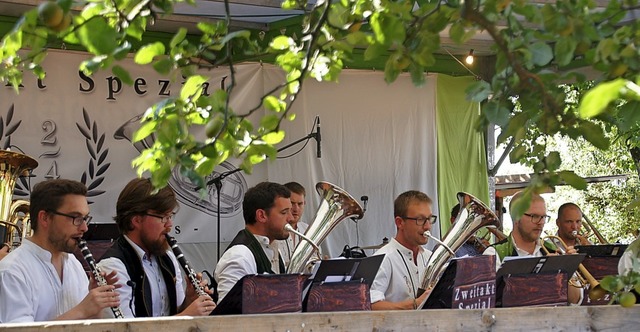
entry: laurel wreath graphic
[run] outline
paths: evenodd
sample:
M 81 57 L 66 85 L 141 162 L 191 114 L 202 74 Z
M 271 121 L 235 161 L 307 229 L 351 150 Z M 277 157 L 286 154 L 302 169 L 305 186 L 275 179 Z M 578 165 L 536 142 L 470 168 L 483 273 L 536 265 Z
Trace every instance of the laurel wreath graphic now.
M 105 177 L 102 175 L 110 168 L 110 163 L 105 163 L 109 152 L 108 148 L 104 148 L 105 134 L 103 131 L 100 135 L 98 132 L 98 127 L 95 121 L 92 122 L 85 108 L 83 108 L 84 127 L 79 123 L 75 123 L 78 129 L 86 139 L 85 141 L 87 150 L 92 158 L 89 160 L 88 169 L 82 173 L 81 182 L 86 185 L 88 190 L 87 197 L 95 197 L 104 194 L 105 190 L 99 190 L 98 188 L 103 182 Z M 89 203 L 93 203 L 91 200 Z
M 2 141 L 0 145 L 4 151 L 11 147 L 11 135 L 18 129 L 21 124 L 22 120 L 20 120 L 16 123 L 12 124 L 14 112 L 15 107 L 13 102 L 6 113 L 6 123 L 4 117 L 0 116 L 0 138 Z M 19 196 L 28 196 L 30 191 L 30 184 L 27 177 L 19 177 L 14 188 L 14 195 Z M 22 152 L 19 148 L 13 147 L 21 152 Z

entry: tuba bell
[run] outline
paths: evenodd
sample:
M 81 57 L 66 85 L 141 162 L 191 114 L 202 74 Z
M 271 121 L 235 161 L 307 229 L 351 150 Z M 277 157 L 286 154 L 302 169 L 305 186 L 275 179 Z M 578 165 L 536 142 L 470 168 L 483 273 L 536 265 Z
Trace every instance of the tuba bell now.
M 467 193 L 459 192 L 457 195 L 461 208 L 452 227 L 438 246 L 434 250 L 429 260 L 421 285 L 420 294 L 429 289 L 433 288 L 444 272 L 448 260 L 454 256 L 450 253 L 456 251 L 475 233 L 480 229 L 484 227 L 497 227 L 501 224 L 494 212 L 478 199 Z
M 0 233 L 3 243 L 9 243 L 12 249 L 20 245 L 23 239 L 30 234 L 29 209 L 29 202 L 25 200 L 13 200 L 13 191 L 18 177 L 23 176 L 28 176 L 30 170 L 35 169 L 38 165 L 36 160 L 23 154 L 6 150 L 0 150 Z
M 323 199 L 316 213 L 314 220 L 305 233 L 306 237 L 311 241 L 300 241 L 291 256 L 291 260 L 287 268 L 287 273 L 303 273 L 314 252 L 314 246 L 310 242 L 314 243 L 316 246 L 320 245 L 331 231 L 336 227 L 339 222 L 348 217 L 355 216 L 362 218 L 363 214 L 363 210 L 359 203 L 349 194 L 339 187 L 327 182 L 320 182 L 316 184 L 316 190 Z

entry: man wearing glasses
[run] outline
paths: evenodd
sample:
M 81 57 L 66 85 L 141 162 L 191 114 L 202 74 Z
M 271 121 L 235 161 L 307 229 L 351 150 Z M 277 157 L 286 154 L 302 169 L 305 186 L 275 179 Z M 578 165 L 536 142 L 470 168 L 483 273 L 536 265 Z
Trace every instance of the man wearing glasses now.
M 84 184 L 76 181 L 57 179 L 41 182 L 34 186 L 30 199 L 30 212 L 33 236 L 24 240 L 20 247 L 8 254 L 0 263 L 0 323 L 99 318 L 102 309 L 120 305 L 118 294 L 114 291 L 117 280 L 114 273 L 104 275 L 108 285 L 98 286 L 92 276 L 90 281 L 81 264 L 72 253 L 77 249 L 79 240 L 88 229 L 87 225 L 91 219 L 86 196 L 87 190 Z
M 431 253 L 423 247 L 429 241 L 425 234 L 437 220 L 437 216 L 433 215 L 431 210 L 432 200 L 424 193 L 417 191 L 408 191 L 398 196 L 394 203 L 394 221 L 397 232 L 396 236 L 390 242 L 375 253 L 385 255 L 370 290 L 372 310 L 409 310 L 414 309 L 425 300 L 429 293 L 425 292 L 418 297 L 418 288 L 422 281 Z
M 532 194 L 530 206 L 520 219 L 513 219 L 513 230 L 509 236 L 504 240 L 496 243 L 486 249 L 483 253 L 483 255 L 496 255 L 496 269 L 499 269 L 505 257 L 510 256 L 529 256 L 540 257 L 545 255 L 540 243 L 540 237 L 544 227 L 551 217 L 547 214 L 545 201 L 543 197 L 537 194 Z M 568 286 L 568 299 L 570 303 L 578 303 L 581 301 L 582 293 L 580 288 Z M 509 209 L 512 210 L 515 201 L 523 196 L 523 192 L 518 192 L 513 197 L 510 203 Z M 545 247 L 552 253 L 556 251 L 556 246 L 549 242 L 545 241 Z M 576 254 L 575 249 L 570 249 L 566 254 Z
M 138 178 L 129 182 L 118 196 L 115 220 L 121 235 L 104 255 L 97 265 L 104 271 L 116 271 L 119 279 L 127 284 L 118 290 L 122 304 L 121 311 L 125 317 L 151 317 L 177 315 L 200 316 L 208 315 L 216 306 L 210 296 L 198 296 L 192 284 L 188 283 L 186 293 L 183 283 L 183 276 L 175 256 L 169 247 L 166 236 L 171 230 L 178 205 L 174 192 L 170 187 L 166 187 L 153 194 L 154 188 L 149 179 Z M 103 316 L 113 318 L 113 313 L 109 310 L 103 310 Z

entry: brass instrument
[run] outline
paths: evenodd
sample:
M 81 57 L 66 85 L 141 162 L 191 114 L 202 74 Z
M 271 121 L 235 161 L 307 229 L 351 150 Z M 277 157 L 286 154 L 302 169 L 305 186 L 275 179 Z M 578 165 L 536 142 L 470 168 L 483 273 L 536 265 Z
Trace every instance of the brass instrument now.
M 584 222 L 583 224 L 585 229 L 585 233 L 581 234 L 577 234 L 577 239 L 578 239 L 582 238 L 587 240 L 588 242 L 588 238 L 592 235 L 595 236 L 600 244 L 609 244 L 608 242 L 596 228 L 586 215 L 583 215 Z M 583 244 L 582 241 L 584 240 L 580 240 L 581 244 Z M 586 244 L 591 244 L 589 243 L 583 243 Z
M 492 210 L 479 200 L 468 193 L 460 192 L 457 195 L 461 208 L 454 222 L 452 227 L 440 243 L 441 245 L 435 248 L 429 260 L 421 285 L 420 294 L 425 291 L 434 287 L 444 272 L 446 266 L 445 264 L 451 257 L 455 256 L 454 252 L 458 250 L 467 240 L 471 236 L 482 227 L 497 227 L 500 223 L 499 219 Z M 430 295 L 428 295 L 425 301 L 417 307 L 422 307 Z
M 0 236 L 3 243 L 9 243 L 12 249 L 20 245 L 23 239 L 31 234 L 29 219 L 29 202 L 25 200 L 13 200 L 13 191 L 18 177 L 23 176 L 28 176 L 30 170 L 35 169 L 38 165 L 36 160 L 23 154 L 6 150 L 0 150 Z
M 334 185 L 327 182 L 320 182 L 316 184 L 316 191 L 322 196 L 322 201 L 317 211 L 313 222 L 307 230 L 305 234 L 309 241 L 300 241 L 291 256 L 291 259 L 287 268 L 287 273 L 302 273 L 305 269 L 315 249 L 310 243 L 314 243 L 316 247 L 320 244 L 335 227 L 339 222 L 348 217 L 355 216 L 362 219 L 363 214 L 363 210 L 359 203 L 352 196 L 342 189 Z
M 602 295 L 606 293 L 600 284 L 584 266 L 583 264 L 579 264 L 578 269 L 578 273 L 575 273 L 569 281 L 569 284 L 574 287 L 580 288 L 584 288 L 587 284 L 590 285 L 589 292 L 589 298 L 593 301 L 600 299 Z M 545 237 L 540 238 L 540 244 L 542 249 L 547 255 L 550 253 L 544 242 L 548 240 L 554 243 L 561 255 L 566 255 L 567 245 L 560 237 L 553 235 L 548 235 Z
M 485 228 L 489 231 L 482 237 L 472 236 L 469 238 L 473 240 L 473 244 L 476 250 L 481 253 L 488 247 L 484 242 L 488 240 L 488 235 L 493 234 L 496 240 L 495 243 L 505 240 L 507 237 L 498 227 L 492 226 L 488 226 Z

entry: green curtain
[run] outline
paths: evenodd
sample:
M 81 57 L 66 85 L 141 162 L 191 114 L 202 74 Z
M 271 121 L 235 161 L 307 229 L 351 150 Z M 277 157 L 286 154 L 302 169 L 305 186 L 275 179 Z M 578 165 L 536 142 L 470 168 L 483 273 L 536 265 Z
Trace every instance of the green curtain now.
M 449 221 L 451 209 L 457 202 L 457 192 L 463 191 L 473 195 L 487 204 L 489 203 L 487 164 L 485 152 L 484 135 L 476 129 L 480 112 L 480 105 L 476 102 L 467 101 L 465 90 L 474 81 L 474 77 L 455 77 L 439 74 L 437 80 L 436 105 L 437 137 L 438 196 L 441 236 L 447 232 L 451 225 Z

